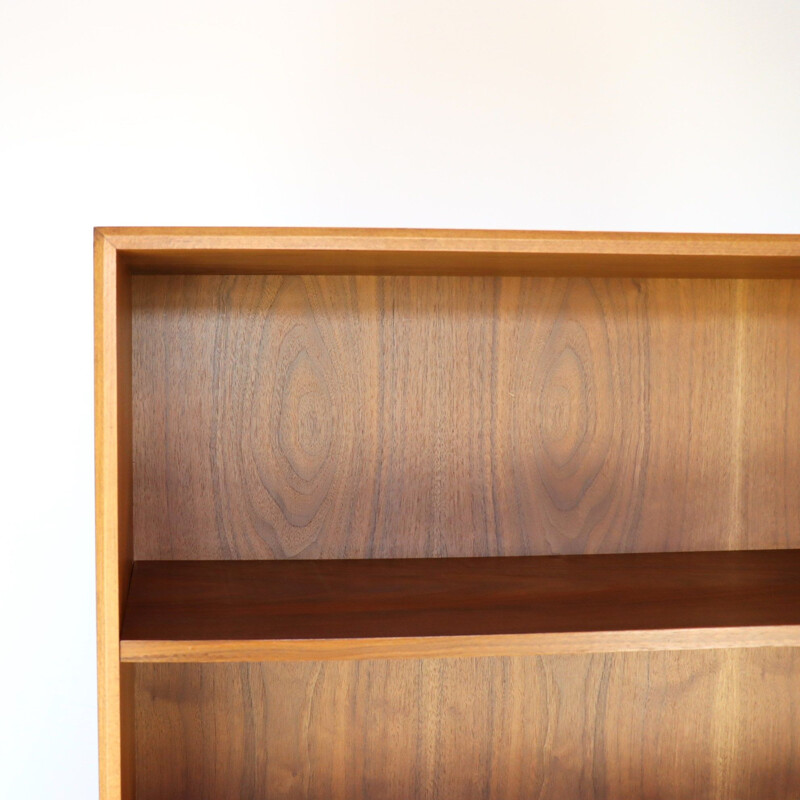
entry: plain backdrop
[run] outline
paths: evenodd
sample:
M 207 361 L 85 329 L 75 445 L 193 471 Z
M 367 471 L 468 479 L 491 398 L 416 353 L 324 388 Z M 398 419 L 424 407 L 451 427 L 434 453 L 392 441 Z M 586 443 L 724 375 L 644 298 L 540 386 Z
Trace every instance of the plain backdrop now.
M 303 225 L 800 233 L 800 4 L 796 0 L 528 1 L 427 0 L 326 2 L 0 0 L 0 405 L 0 665 L 0 798 L 97 798 L 93 480 L 92 227 L 96 225 Z

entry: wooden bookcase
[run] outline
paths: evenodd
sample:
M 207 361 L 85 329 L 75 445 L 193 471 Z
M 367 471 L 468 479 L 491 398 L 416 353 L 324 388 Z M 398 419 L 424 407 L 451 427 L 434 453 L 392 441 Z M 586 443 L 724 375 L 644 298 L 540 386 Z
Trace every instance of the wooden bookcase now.
M 797 800 L 800 790 L 800 236 L 762 236 L 311 229 L 103 229 L 96 230 L 97 541 L 101 795 L 104 800 L 316 798 L 351 800 L 627 798 Z

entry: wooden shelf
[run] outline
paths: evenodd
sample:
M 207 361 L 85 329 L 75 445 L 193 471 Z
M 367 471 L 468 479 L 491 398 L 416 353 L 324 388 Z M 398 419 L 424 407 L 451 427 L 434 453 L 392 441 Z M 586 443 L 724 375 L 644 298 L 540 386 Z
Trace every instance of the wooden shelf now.
M 135 563 L 122 634 L 122 661 L 241 661 L 429 657 L 800 645 L 800 550 L 753 551 L 490 558 L 281 561 L 144 561 Z
M 678 797 L 796 798 L 800 774 L 800 370 L 800 236 L 425 230 L 105 228 L 95 232 L 98 669 L 100 780 L 102 800 L 155 800 L 166 797 L 505 798 Z

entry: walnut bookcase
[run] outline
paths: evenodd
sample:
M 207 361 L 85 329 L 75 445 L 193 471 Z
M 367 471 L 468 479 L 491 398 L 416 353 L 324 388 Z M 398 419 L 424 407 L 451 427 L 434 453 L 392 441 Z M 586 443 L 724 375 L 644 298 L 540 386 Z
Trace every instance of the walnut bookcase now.
M 314 229 L 100 229 L 95 232 L 98 612 L 101 796 L 105 800 L 320 798 L 362 799 L 701 798 L 796 800 L 800 787 L 800 236 L 759 236 Z

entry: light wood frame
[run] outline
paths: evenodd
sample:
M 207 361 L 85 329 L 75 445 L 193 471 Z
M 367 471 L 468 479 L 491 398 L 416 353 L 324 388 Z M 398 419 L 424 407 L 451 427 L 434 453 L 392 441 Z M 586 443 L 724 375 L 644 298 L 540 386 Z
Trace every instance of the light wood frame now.
M 95 349 L 97 584 L 100 778 L 101 800 L 132 800 L 135 791 L 134 740 L 134 665 L 121 658 L 121 626 L 133 565 L 132 448 L 133 425 L 132 392 L 131 276 L 138 274 L 312 274 L 589 276 L 800 279 L 800 236 L 472 231 L 204 228 L 106 228 L 95 230 Z M 548 646 L 544 639 L 531 647 L 518 635 L 484 645 L 485 654 L 534 653 L 637 649 L 623 631 L 600 634 L 600 640 Z M 215 657 L 194 659 L 186 647 L 166 660 L 261 660 L 264 656 L 251 642 L 240 643 L 240 652 L 230 656 L 231 644 L 219 641 Z M 779 635 L 773 628 L 768 645 L 797 645 L 799 627 L 783 619 Z M 428 656 L 462 655 L 458 642 L 431 641 Z M 692 648 L 704 646 L 702 636 L 688 633 L 676 637 L 670 646 Z M 734 633 L 709 645 L 715 647 L 747 644 Z M 651 649 L 650 635 L 641 631 L 641 649 Z M 754 629 L 750 647 L 765 643 Z M 129 644 L 129 660 L 135 660 L 136 644 Z M 470 654 L 481 650 L 481 645 L 471 642 Z

